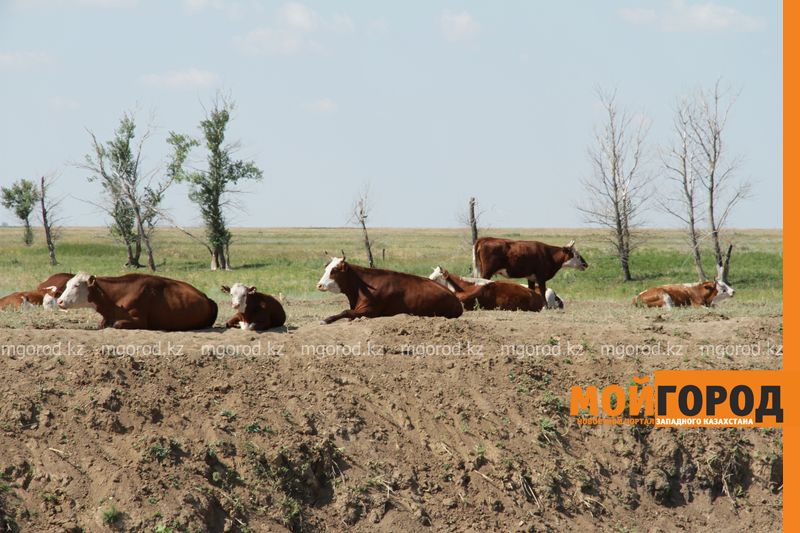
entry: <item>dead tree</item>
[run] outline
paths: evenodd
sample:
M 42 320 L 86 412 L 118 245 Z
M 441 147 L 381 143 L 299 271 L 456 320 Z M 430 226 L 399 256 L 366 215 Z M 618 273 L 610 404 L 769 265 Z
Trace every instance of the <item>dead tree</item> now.
M 726 143 L 725 129 L 731 108 L 735 100 L 735 95 L 728 94 L 729 90 L 723 91 L 718 80 L 711 91 L 698 89 L 694 97 L 695 101 L 689 122 L 693 142 L 696 146 L 698 155 L 694 169 L 699 176 L 705 195 L 708 225 L 715 256 L 716 264 L 722 266 L 723 281 L 727 282 L 729 256 L 723 256 L 721 241 L 721 233 L 734 207 L 749 195 L 750 183 L 746 181 L 735 181 L 736 173 L 740 165 L 740 158 L 729 156 Z
M 663 153 L 661 158 L 667 179 L 675 184 L 674 194 L 668 194 L 661 202 L 661 206 L 667 213 L 681 221 L 685 228 L 699 281 L 703 281 L 707 279 L 702 263 L 700 244 L 701 238 L 699 224 L 702 220 L 702 209 L 697 174 L 694 170 L 697 157 L 691 131 L 691 118 L 694 112 L 690 101 L 684 98 L 676 105 L 673 123 L 674 139 L 673 144 Z
M 55 225 L 56 221 L 55 210 L 62 200 L 54 200 L 50 198 L 48 191 L 51 183 L 47 182 L 46 178 L 43 175 L 40 180 L 40 217 L 45 232 L 46 244 L 48 249 L 50 264 L 54 266 L 58 264 L 56 256 L 55 246 L 54 242 L 56 237 Z
M 369 238 L 366 223 L 370 210 L 368 202 L 368 188 L 365 188 L 356 200 L 353 207 L 351 222 L 360 225 L 362 229 L 364 245 L 370 269 L 375 267 L 371 246 L 371 242 Z
M 461 212 L 458 217 L 459 222 L 460 224 L 469 228 L 470 236 L 470 250 L 474 250 L 474 246 L 479 236 L 479 225 L 482 213 L 482 212 L 476 210 L 477 204 L 475 197 L 470 197 L 468 201 L 466 212 Z M 472 275 L 477 277 L 479 274 L 475 262 L 475 258 L 473 253 L 472 262 Z
M 644 119 L 636 119 L 628 113 L 618 109 L 615 94 L 597 90 L 605 114 L 603 125 L 595 132 L 595 145 L 588 149 L 593 172 L 591 176 L 582 181 L 588 195 L 587 203 L 577 208 L 583 213 L 586 222 L 608 228 L 610 235 L 609 240 L 618 256 L 624 281 L 631 281 L 630 261 L 631 253 L 636 244 L 634 232 L 641 224 L 641 211 L 648 198 L 651 178 L 643 169 L 644 145 L 648 126 Z

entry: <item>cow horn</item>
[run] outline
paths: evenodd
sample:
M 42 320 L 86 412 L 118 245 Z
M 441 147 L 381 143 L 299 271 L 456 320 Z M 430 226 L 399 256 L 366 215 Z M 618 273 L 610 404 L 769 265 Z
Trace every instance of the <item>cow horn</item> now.
M 343 262 L 346 258 L 346 256 L 344 250 L 342 250 L 341 249 L 342 257 Z
M 567 245 L 568 248 L 573 248 L 575 244 L 575 240 L 573 239 L 572 241 L 571 239 Z

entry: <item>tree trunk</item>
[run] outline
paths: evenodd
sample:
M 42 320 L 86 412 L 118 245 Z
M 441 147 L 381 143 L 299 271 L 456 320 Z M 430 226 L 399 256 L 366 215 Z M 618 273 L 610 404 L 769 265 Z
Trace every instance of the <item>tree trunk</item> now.
M 368 263 L 370 268 L 374 268 L 375 266 L 371 248 L 371 244 L 368 237 L 367 228 L 363 218 L 360 220 L 363 232 L 365 248 L 367 253 Z
M 47 247 L 49 252 L 50 264 L 54 266 L 58 264 L 57 262 L 54 243 L 52 237 L 50 222 L 48 218 L 48 211 L 46 205 L 46 195 L 45 178 L 41 177 L 40 187 L 41 189 L 40 200 L 42 220 L 45 233 Z
M 136 240 L 137 246 L 137 263 L 138 261 L 138 257 L 141 251 L 141 242 L 143 241 L 146 249 L 148 262 L 148 267 L 150 271 L 155 272 L 156 268 L 151 245 L 148 235 L 146 234 L 139 206 L 137 205 L 134 209 L 134 213 L 136 221 L 137 231 L 138 235 Z
M 476 218 L 475 213 L 475 209 L 476 201 L 474 197 L 469 198 L 469 205 L 468 218 L 471 231 L 471 240 L 473 247 L 476 242 L 478 238 L 478 231 Z
M 127 258 L 126 266 L 131 267 L 137 267 L 139 266 L 133 255 L 133 251 L 132 246 L 130 241 L 126 242 L 126 247 L 128 259 Z
M 29 219 L 27 217 L 24 221 L 24 242 L 26 246 L 30 246 L 33 242 L 33 234 Z
M 722 272 L 722 281 L 727 284 L 728 282 L 728 277 L 730 265 L 730 260 L 732 252 L 733 246 L 732 244 L 729 244 L 724 260 L 722 264 L 723 265 Z
M 621 266 L 623 277 L 623 281 L 627 282 L 632 280 L 629 264 L 629 255 L 627 251 L 623 250 L 620 254 L 620 258 Z
M 229 270 L 226 258 L 225 252 L 224 245 L 216 245 L 211 252 L 211 270 L 215 271 L 218 270 Z

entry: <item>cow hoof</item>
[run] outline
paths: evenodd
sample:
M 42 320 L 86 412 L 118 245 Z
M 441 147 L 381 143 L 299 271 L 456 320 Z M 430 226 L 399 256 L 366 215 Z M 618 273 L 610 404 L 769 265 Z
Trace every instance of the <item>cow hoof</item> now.
M 324 320 L 322 320 L 318 323 L 321 325 L 327 325 L 327 322 Z

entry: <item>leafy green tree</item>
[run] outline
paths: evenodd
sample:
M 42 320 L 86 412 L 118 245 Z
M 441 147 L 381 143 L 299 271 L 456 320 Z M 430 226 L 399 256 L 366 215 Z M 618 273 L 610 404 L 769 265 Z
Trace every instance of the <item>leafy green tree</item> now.
M 173 181 L 170 177 L 157 185 L 152 182 L 155 172 L 143 173 L 140 167 L 143 145 L 150 135 L 148 130 L 136 140 L 136 125 L 133 117 L 127 113 L 121 118 L 112 140 L 104 144 L 99 142 L 91 131 L 93 154 L 87 155 L 81 167 L 91 172 L 90 181 L 100 181 L 107 199 L 102 207 L 112 218 L 111 232 L 125 244 L 128 252 L 128 266 L 140 267 L 139 260 L 143 244 L 147 255 L 147 262 L 150 270 L 155 272 L 156 268 L 151 241 L 152 232 L 161 213 L 159 206 L 164 194 Z
M 17 217 L 23 222 L 24 228 L 24 241 L 26 245 L 31 245 L 33 241 L 33 234 L 30 223 L 30 217 L 36 205 L 40 198 L 39 190 L 34 182 L 26 179 L 21 179 L 10 186 L 0 188 L 1 202 L 4 207 L 14 212 Z
M 205 239 L 198 239 L 207 249 L 211 256 L 211 269 L 230 269 L 229 250 L 231 235 L 226 223 L 225 208 L 229 203 L 230 195 L 236 192 L 232 187 L 243 180 L 259 180 L 263 178 L 263 172 L 251 161 L 236 160 L 232 154 L 238 147 L 238 143 L 225 144 L 225 134 L 234 107 L 233 103 L 220 97 L 200 124 L 207 151 L 205 170 L 188 169 L 186 162 L 193 148 L 200 146 L 201 142 L 189 136 L 171 132 L 168 141 L 174 150 L 167 174 L 174 180 L 188 183 L 190 187 L 189 199 L 198 206 L 205 226 Z

